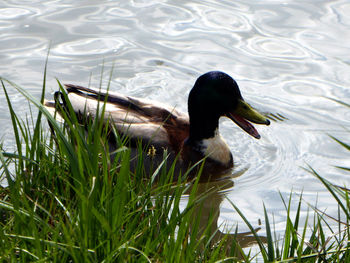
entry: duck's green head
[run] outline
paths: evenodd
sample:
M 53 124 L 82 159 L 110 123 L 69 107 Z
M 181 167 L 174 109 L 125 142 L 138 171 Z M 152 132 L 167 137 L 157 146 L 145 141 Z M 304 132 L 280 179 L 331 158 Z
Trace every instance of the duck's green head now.
M 264 116 L 252 107 L 243 99 L 236 81 L 231 77 L 225 73 L 217 71 L 212 71 L 200 76 L 197 80 L 189 95 L 188 103 L 188 107 L 190 119 L 190 136 L 193 139 L 201 139 L 213 137 L 218 125 L 219 118 L 223 116 L 229 118 L 245 131 L 252 136 L 259 139 L 260 135 L 251 123 L 270 125 L 270 121 Z

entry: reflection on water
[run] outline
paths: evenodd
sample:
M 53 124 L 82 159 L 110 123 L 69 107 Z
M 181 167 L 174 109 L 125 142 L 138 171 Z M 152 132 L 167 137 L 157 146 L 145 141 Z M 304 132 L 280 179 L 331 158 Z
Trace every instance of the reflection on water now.
M 220 207 L 224 199 L 228 198 L 230 191 L 233 191 L 234 183 L 232 179 L 240 176 L 244 174 L 245 170 L 243 170 L 238 172 L 224 176 L 208 182 L 199 182 L 196 193 L 196 197 L 200 200 L 195 206 L 192 219 L 193 225 L 191 228 L 198 228 L 197 237 L 198 239 L 203 238 L 204 233 L 209 233 L 211 245 L 218 244 L 220 241 L 225 240 L 227 256 L 229 255 L 231 250 L 237 241 L 241 248 L 249 247 L 256 243 L 256 240 L 252 232 L 237 232 L 234 227 L 224 232 L 220 230 L 219 220 L 220 212 Z M 260 236 L 261 241 L 266 243 L 267 241 L 266 237 Z M 261 229 L 258 227 L 254 230 L 257 232 Z M 232 207 L 231 213 L 236 213 Z M 188 194 L 193 190 L 190 187 Z M 239 251 L 237 251 L 236 255 L 240 255 Z
M 185 112 L 188 93 L 198 75 L 211 70 L 221 70 L 233 76 L 241 87 L 242 94 L 249 103 L 275 120 L 269 127 L 257 127 L 262 137 L 259 141 L 251 138 L 229 121 L 221 120 L 220 131 L 230 146 L 237 170 L 245 170 L 244 174 L 232 180 L 235 186 L 225 192 L 226 197 L 235 203 L 253 224 L 263 217 L 262 201 L 269 212 L 274 213 L 277 231 L 284 231 L 284 208 L 278 193 L 286 196 L 292 191 L 304 191 L 304 198 L 312 204 L 318 195 L 318 204 L 335 216 L 337 212 L 331 197 L 318 181 L 301 168 L 311 164 L 321 175 L 339 185 L 350 182 L 346 174 L 333 166 L 350 166 L 350 161 L 346 152 L 331 141 L 327 133 L 348 142 L 348 133 L 342 127 L 350 127 L 350 114 L 348 109 L 327 98 L 334 98 L 350 102 L 350 15 L 350 3 L 344 0 L 328 1 L 239 1 L 166 1 L 139 0 L 127 1 L 74 1 L 70 0 L 28 1 L 9 0 L 0 5 L 0 75 L 27 89 L 35 96 L 39 97 L 43 74 L 43 68 L 48 47 L 51 47 L 48 66 L 48 93 L 57 90 L 56 76 L 62 83 L 73 83 L 87 86 L 90 81 L 95 86 L 99 85 L 103 67 L 105 84 L 113 64 L 115 68 L 110 90 L 166 102 Z M 230 226 L 238 224 L 242 231 L 248 230 L 226 199 L 220 199 L 218 225 L 225 223 Z M 1 136 L 9 149 L 13 143 L 11 125 L 4 95 L 0 93 L 0 118 Z M 13 90 L 8 91 L 18 114 L 24 118 L 28 112 L 24 99 Z

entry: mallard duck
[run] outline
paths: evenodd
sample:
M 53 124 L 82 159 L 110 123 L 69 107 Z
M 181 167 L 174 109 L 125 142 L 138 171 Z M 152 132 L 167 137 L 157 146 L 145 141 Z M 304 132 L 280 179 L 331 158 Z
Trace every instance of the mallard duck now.
M 145 147 L 145 151 L 149 157 L 147 167 L 158 155 L 162 160 L 165 149 L 172 157 L 168 159 L 173 161 L 177 155 L 177 166 L 187 168 L 205 158 L 203 173 L 207 175 L 215 175 L 225 173 L 233 167 L 233 158 L 229 148 L 219 132 L 219 117 L 226 117 L 230 119 L 245 131 L 256 139 L 260 138 L 259 133 L 250 122 L 269 125 L 270 121 L 244 101 L 236 81 L 226 73 L 214 71 L 201 75 L 196 81 L 188 96 L 188 114 L 182 113 L 171 107 L 143 99 L 139 99 L 110 92 L 108 94 L 97 90 L 69 84 L 65 85 L 66 91 L 71 104 L 75 112 L 80 115 L 88 115 L 94 119 L 98 106 L 102 107 L 104 101 L 106 101 L 104 118 L 112 120 L 119 134 L 126 134 L 130 140 L 130 146 L 134 147 L 140 140 Z M 55 107 L 55 102 L 46 102 L 46 107 Z M 116 140 L 111 140 L 111 144 Z

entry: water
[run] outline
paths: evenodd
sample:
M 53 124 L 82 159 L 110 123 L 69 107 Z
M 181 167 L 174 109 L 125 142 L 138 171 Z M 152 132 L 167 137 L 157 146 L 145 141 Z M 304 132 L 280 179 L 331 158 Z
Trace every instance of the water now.
M 261 111 L 283 116 L 285 121 L 275 121 L 268 127 L 257 127 L 262 137 L 261 141 L 250 137 L 229 120 L 222 120 L 220 130 L 230 147 L 236 163 L 236 172 L 243 174 L 233 179 L 233 184 L 222 194 L 215 194 L 216 208 L 221 210 L 218 224 L 225 223 L 229 227 L 238 224 L 243 231 L 247 229 L 226 198 L 232 200 L 256 227 L 263 218 L 263 201 L 269 212 L 275 214 L 276 230 L 280 232 L 284 230 L 285 214 L 280 194 L 285 198 L 292 192 L 299 193 L 303 190 L 303 198 L 314 205 L 318 199 L 318 208 L 336 216 L 337 210 L 333 200 L 321 184 L 309 173 L 302 169 L 310 165 L 324 177 L 339 185 L 350 184 L 349 175 L 333 166 L 350 166 L 349 154 L 330 139 L 328 133 L 349 143 L 350 110 L 336 103 L 328 98 L 340 99 L 350 104 L 350 1 L 272 1 L 164 1 L 139 0 L 127 1 L 99 1 L 95 0 L 77 1 L 17 1 L 13 0 L 0 4 L 0 75 L 27 89 L 32 95 L 40 96 L 45 58 L 50 45 L 47 80 L 48 86 L 48 98 L 57 88 L 55 77 L 64 83 L 99 86 L 102 70 L 104 83 L 108 82 L 109 74 L 114 64 L 111 90 L 166 102 L 185 112 L 188 93 L 196 78 L 201 74 L 211 70 L 222 70 L 236 79 L 246 100 Z M 1 136 L 10 150 L 13 143 L 11 124 L 3 92 L 0 92 L 0 116 Z M 9 90 L 15 109 L 24 118 L 28 112 L 25 100 L 14 90 Z M 297 207 L 298 194 L 294 197 L 293 210 Z M 304 217 L 307 209 L 306 204 L 302 212 Z

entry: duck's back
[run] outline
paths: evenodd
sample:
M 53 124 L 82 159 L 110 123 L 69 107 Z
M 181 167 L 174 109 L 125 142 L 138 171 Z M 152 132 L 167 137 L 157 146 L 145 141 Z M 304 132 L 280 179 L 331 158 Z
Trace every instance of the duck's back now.
M 134 98 L 116 93 L 108 92 L 108 94 L 94 89 L 69 84 L 65 85 L 70 102 L 75 112 L 79 115 L 89 116 L 95 119 L 97 112 L 102 112 L 102 108 L 105 107 L 105 112 L 104 117 L 105 121 L 110 120 L 120 135 L 126 135 L 131 141 L 140 142 L 148 147 L 153 147 L 157 150 L 162 150 L 166 149 L 177 154 L 181 148 L 184 140 L 188 137 L 189 131 L 189 120 L 187 114 L 180 112 L 169 106 L 143 99 Z M 49 106 L 50 102 L 45 104 Z

